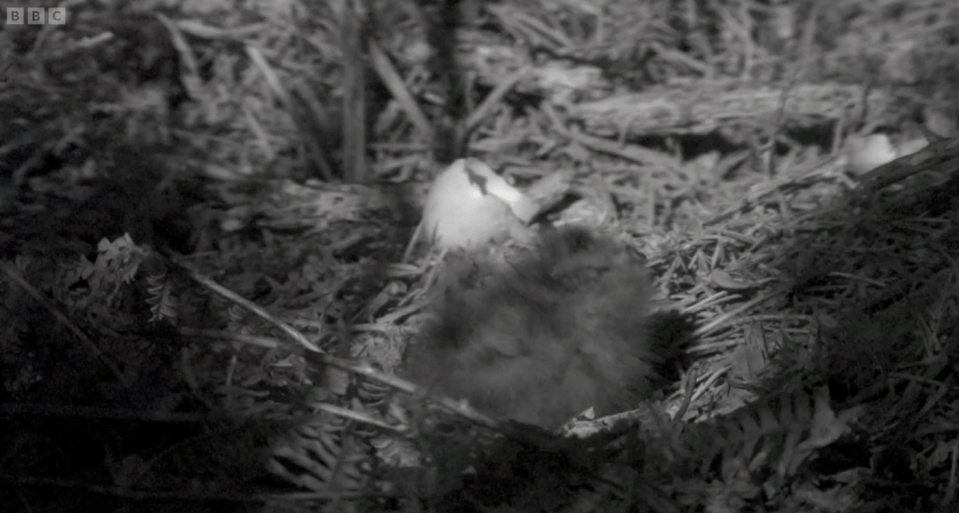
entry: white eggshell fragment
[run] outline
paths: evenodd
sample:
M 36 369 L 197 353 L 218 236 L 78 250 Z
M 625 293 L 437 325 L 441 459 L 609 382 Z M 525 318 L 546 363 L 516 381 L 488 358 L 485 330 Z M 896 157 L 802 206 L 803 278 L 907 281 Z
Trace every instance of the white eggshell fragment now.
M 475 159 L 460 159 L 454 162 L 435 178 L 426 199 L 422 223 L 422 237 L 441 248 L 471 248 L 491 242 L 501 242 L 510 237 L 511 231 L 521 224 L 510 208 L 509 202 L 522 201 L 524 196 L 483 163 Z

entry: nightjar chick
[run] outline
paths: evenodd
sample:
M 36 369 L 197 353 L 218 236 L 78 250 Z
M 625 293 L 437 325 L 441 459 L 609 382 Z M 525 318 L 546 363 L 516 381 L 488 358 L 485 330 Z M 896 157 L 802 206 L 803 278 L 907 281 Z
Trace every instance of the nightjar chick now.
M 472 406 L 490 415 L 555 429 L 591 406 L 603 415 L 630 409 L 650 393 L 662 363 L 679 353 L 670 337 L 654 337 L 647 319 L 651 288 L 643 263 L 616 240 L 582 227 L 565 227 L 540 235 L 533 246 L 503 260 L 495 254 L 473 253 L 447 264 L 434 307 L 435 320 L 425 326 L 407 354 L 405 375 L 434 393 L 458 399 L 467 399 Z

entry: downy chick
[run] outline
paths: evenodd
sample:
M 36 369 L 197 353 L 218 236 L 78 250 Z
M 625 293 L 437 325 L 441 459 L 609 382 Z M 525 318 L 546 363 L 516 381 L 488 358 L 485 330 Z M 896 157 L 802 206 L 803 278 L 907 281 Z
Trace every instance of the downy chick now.
M 590 407 L 604 415 L 632 408 L 650 392 L 661 364 L 679 353 L 669 336 L 654 340 L 647 318 L 651 287 L 642 262 L 615 240 L 582 227 L 566 227 L 541 235 L 533 246 L 504 261 L 486 254 L 462 256 L 447 266 L 434 310 L 436 319 L 425 327 L 408 353 L 406 375 L 435 393 L 468 401 L 473 407 L 491 415 L 554 429 Z

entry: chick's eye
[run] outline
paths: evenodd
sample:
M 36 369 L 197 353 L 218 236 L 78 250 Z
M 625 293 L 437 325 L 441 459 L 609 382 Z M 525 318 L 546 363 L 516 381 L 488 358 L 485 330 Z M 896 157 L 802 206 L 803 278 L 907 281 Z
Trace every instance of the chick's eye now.
M 591 250 L 594 244 L 594 239 L 591 234 L 584 230 L 575 229 L 570 231 L 566 239 L 567 248 L 570 254 L 582 253 Z
M 469 344 L 471 331 L 470 326 L 454 319 L 443 318 L 429 329 L 429 340 L 433 340 L 437 347 L 449 350 L 457 350 L 461 349 Z

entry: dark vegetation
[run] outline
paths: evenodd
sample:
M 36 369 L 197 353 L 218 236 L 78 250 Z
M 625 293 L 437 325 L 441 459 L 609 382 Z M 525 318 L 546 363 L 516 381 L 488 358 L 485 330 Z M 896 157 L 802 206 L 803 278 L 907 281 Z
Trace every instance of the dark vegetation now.
M 65 26 L 0 24 L 0 503 L 5 511 L 620 511 L 945 512 L 959 509 L 959 266 L 959 4 L 953 0 L 848 0 L 801 2 L 766 0 L 550 0 L 120 1 L 63 2 L 70 15 Z M 678 377 L 627 416 L 639 423 L 585 447 L 499 424 L 511 437 L 498 437 L 469 411 L 434 425 L 405 410 L 407 383 L 393 379 L 408 341 L 419 328 L 436 259 L 421 248 L 402 261 L 431 177 L 443 164 L 463 155 L 479 158 L 523 187 L 565 172 L 573 191 L 550 219 L 619 229 L 647 256 L 657 292 L 695 321 L 694 337 Z

